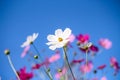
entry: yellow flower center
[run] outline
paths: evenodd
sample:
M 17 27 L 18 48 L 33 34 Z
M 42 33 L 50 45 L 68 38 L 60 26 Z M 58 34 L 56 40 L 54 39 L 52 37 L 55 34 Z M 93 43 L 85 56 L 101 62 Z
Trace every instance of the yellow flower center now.
M 60 36 L 58 39 L 59 42 L 62 42 L 63 40 Z

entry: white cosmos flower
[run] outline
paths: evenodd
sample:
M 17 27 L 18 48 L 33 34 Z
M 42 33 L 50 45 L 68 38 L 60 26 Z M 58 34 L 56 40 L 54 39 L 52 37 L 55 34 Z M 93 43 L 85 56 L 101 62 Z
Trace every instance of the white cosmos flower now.
M 28 36 L 26 40 L 21 46 L 21 47 L 25 47 L 33 43 L 38 36 L 38 33 L 33 33 L 33 35 Z
M 63 32 L 62 29 L 58 29 L 55 31 L 55 35 L 48 35 L 47 38 L 49 42 L 47 43 L 45 43 L 51 47 L 48 47 L 52 50 L 55 50 L 56 48 L 60 48 L 66 45 L 66 44 L 69 40 L 69 38 L 71 34 L 72 31 L 70 30 L 72 29 L 66 28 Z

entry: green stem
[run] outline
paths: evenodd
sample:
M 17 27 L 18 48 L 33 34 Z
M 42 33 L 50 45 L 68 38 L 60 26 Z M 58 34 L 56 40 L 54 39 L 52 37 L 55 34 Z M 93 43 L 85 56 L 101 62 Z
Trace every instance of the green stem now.
M 44 65 L 44 69 L 47 75 L 50 79 L 51 80 L 53 80 L 51 73 L 47 71 L 47 70 Z M 37 53 L 40 58 L 41 63 L 42 62 L 42 58 L 36 46 L 32 43 L 33 46 Z
M 18 79 L 19 80 L 20 80 L 20 78 L 16 71 L 11 59 L 9 55 L 7 55 L 8 60 L 11 67 L 13 71 Z
M 70 69 L 71 74 L 73 78 L 73 80 L 76 80 L 74 76 L 73 72 L 68 60 L 66 49 L 65 45 L 63 48 L 65 57 L 65 59 L 69 69 Z
M 88 62 L 88 51 L 86 51 L 86 66 Z
M 50 80 L 54 80 L 52 78 L 52 75 L 49 73 L 51 72 L 48 72 L 44 67 L 44 69 L 46 73 L 50 79 Z
M 37 48 L 34 44 L 33 42 L 32 45 L 37 53 L 37 54 L 40 58 L 40 61 L 42 61 L 42 58 Z

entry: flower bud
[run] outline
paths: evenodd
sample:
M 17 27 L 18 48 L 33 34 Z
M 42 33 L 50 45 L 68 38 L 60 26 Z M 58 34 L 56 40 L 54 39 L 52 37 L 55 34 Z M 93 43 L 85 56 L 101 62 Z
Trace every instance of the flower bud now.
M 7 49 L 3 52 L 7 55 L 11 54 L 10 53 L 10 50 L 8 49 Z
M 58 72 L 62 72 L 62 70 L 60 69 L 58 69 Z
M 34 55 L 34 59 L 38 59 L 38 55 Z
M 33 44 L 33 41 L 31 41 L 30 44 Z
M 96 74 L 97 72 L 97 70 L 94 70 L 93 73 Z
M 48 67 L 47 72 L 50 72 L 50 68 L 49 69 Z

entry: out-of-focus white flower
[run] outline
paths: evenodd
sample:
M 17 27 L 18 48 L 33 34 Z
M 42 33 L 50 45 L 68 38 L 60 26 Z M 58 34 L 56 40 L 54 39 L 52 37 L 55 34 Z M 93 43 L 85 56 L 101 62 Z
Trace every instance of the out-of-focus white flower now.
M 69 42 L 69 38 L 71 34 L 71 32 L 72 32 L 70 28 L 66 28 L 63 32 L 62 29 L 58 29 L 55 31 L 55 35 L 48 35 L 47 38 L 49 42 L 45 44 L 50 45 L 50 47 L 48 47 L 52 50 L 55 50 L 56 48 L 60 48 L 64 46 Z
M 21 47 L 25 47 L 28 46 L 33 43 L 38 36 L 38 33 L 33 33 L 33 35 L 28 36 L 26 40 L 21 46 Z
M 92 42 L 86 42 L 82 44 L 81 43 L 79 47 L 84 49 L 87 48 L 91 47 L 92 46 Z

